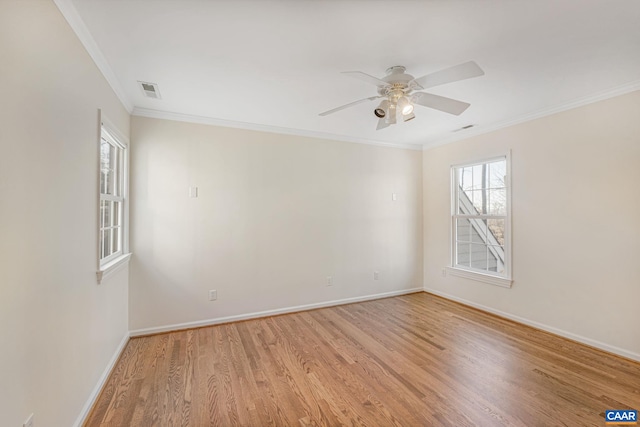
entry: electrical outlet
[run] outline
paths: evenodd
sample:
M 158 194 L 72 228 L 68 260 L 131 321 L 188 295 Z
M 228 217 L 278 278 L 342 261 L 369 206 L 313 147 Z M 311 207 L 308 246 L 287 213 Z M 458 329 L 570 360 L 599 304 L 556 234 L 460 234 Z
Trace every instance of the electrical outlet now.
M 326 281 L 326 285 L 328 286 L 332 286 L 333 284 L 333 280 L 332 276 L 327 276 Z
M 209 293 L 209 301 L 212 301 L 217 300 L 217 290 L 210 290 Z
M 442 276 L 445 277 L 447 276 L 447 272 L 446 268 L 443 268 L 441 274 L 442 272 Z
M 375 280 L 379 280 L 379 273 L 378 271 L 374 271 L 373 274 L 374 281 Z
M 392 193 L 392 201 L 397 201 L 397 195 L 396 193 Z
M 23 424 L 23 427 L 34 427 L 34 414 L 32 413 Z

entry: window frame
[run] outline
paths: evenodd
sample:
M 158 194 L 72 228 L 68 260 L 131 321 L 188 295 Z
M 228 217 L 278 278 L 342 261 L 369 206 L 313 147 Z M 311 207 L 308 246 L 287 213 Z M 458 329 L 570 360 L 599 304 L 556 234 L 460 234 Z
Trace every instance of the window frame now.
M 98 150 L 97 159 L 98 163 L 97 202 L 97 281 L 99 285 L 104 278 L 114 273 L 127 264 L 131 256 L 129 252 L 129 201 L 128 197 L 129 177 L 129 141 L 100 111 L 100 117 L 98 131 Z M 119 236 L 118 240 L 120 244 L 119 250 L 102 258 L 103 230 L 101 217 L 102 213 L 101 205 L 103 201 L 120 203 L 120 208 L 118 213 L 119 225 L 114 227 L 119 228 Z M 117 149 L 120 154 L 118 159 L 119 165 L 119 195 L 104 194 L 101 187 L 102 161 L 101 147 L 103 139 Z
M 447 269 L 451 275 L 470 279 L 503 287 L 510 288 L 513 282 L 512 277 L 512 263 L 511 248 L 512 244 L 511 221 L 511 153 L 509 152 L 481 159 L 451 165 L 451 186 L 450 239 L 450 263 Z M 504 273 L 499 273 L 462 266 L 457 264 L 457 229 L 456 225 L 459 218 L 491 219 L 504 219 Z M 474 215 L 462 214 L 458 213 L 458 197 L 459 193 L 458 172 L 461 168 L 470 167 L 500 161 L 505 160 L 505 174 L 504 181 L 506 199 L 504 215 L 486 214 Z

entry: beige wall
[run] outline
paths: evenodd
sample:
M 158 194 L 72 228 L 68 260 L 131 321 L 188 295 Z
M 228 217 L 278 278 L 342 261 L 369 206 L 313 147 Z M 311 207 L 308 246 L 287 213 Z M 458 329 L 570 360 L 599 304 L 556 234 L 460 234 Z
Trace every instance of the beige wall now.
M 100 285 L 96 283 L 98 140 L 98 109 L 102 109 L 123 133 L 129 134 L 129 117 L 54 4 L 47 0 L 0 1 L 0 185 L 0 426 L 21 426 L 30 413 L 35 413 L 35 426 L 67 427 L 73 424 L 127 331 L 127 270 L 121 271 Z
M 423 156 L 425 288 L 530 321 L 611 349 L 617 348 L 621 353 L 640 359 L 640 261 L 640 190 L 640 92 L 636 92 L 425 151 Z M 442 268 L 449 264 L 450 231 L 450 165 L 485 158 L 508 151 L 512 152 L 513 288 L 507 289 L 453 276 L 442 277 Z
M 132 117 L 132 130 L 132 253 L 130 299 L 130 328 L 134 330 L 171 325 L 422 287 L 422 223 L 421 152 L 409 150 L 332 141 L 136 117 Z M 209 302 L 206 293 L 211 289 L 218 290 L 218 301 Z M 199 187 L 199 198 L 189 198 L 188 186 Z M 326 287 L 326 276 L 333 276 L 334 286 Z M 380 271 L 380 280 L 373 281 L 374 270 Z M 392 193 L 397 193 L 397 201 L 392 201 Z

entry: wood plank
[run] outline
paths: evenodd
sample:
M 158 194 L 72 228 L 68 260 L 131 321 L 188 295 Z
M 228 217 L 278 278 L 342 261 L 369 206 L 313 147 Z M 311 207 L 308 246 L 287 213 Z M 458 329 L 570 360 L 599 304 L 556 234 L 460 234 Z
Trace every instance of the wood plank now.
M 430 425 L 439 426 L 603 426 L 605 409 L 640 409 L 640 364 L 426 293 L 415 294 L 221 325 L 130 339 L 84 426 L 332 426 L 341 425 L 396 426 Z

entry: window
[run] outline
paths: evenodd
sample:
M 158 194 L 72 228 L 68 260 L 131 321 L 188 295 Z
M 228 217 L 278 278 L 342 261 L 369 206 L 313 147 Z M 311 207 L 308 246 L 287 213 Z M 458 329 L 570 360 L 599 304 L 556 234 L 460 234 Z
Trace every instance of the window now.
M 452 268 L 474 274 L 461 275 L 510 287 L 510 219 L 508 175 L 508 162 L 507 155 L 483 162 L 452 167 Z M 493 276 L 499 280 L 489 280 L 486 276 Z
M 99 257 L 98 282 L 102 280 L 103 276 L 129 259 L 127 251 L 127 211 L 126 207 L 127 177 L 127 154 L 126 145 L 122 142 L 123 138 L 117 136 L 117 131 L 103 122 L 101 128 L 99 150 L 100 159 L 99 164 L 99 246 L 98 253 Z
M 122 254 L 123 220 L 123 171 L 124 147 L 120 144 L 103 128 L 100 145 L 100 261 L 104 263 Z

